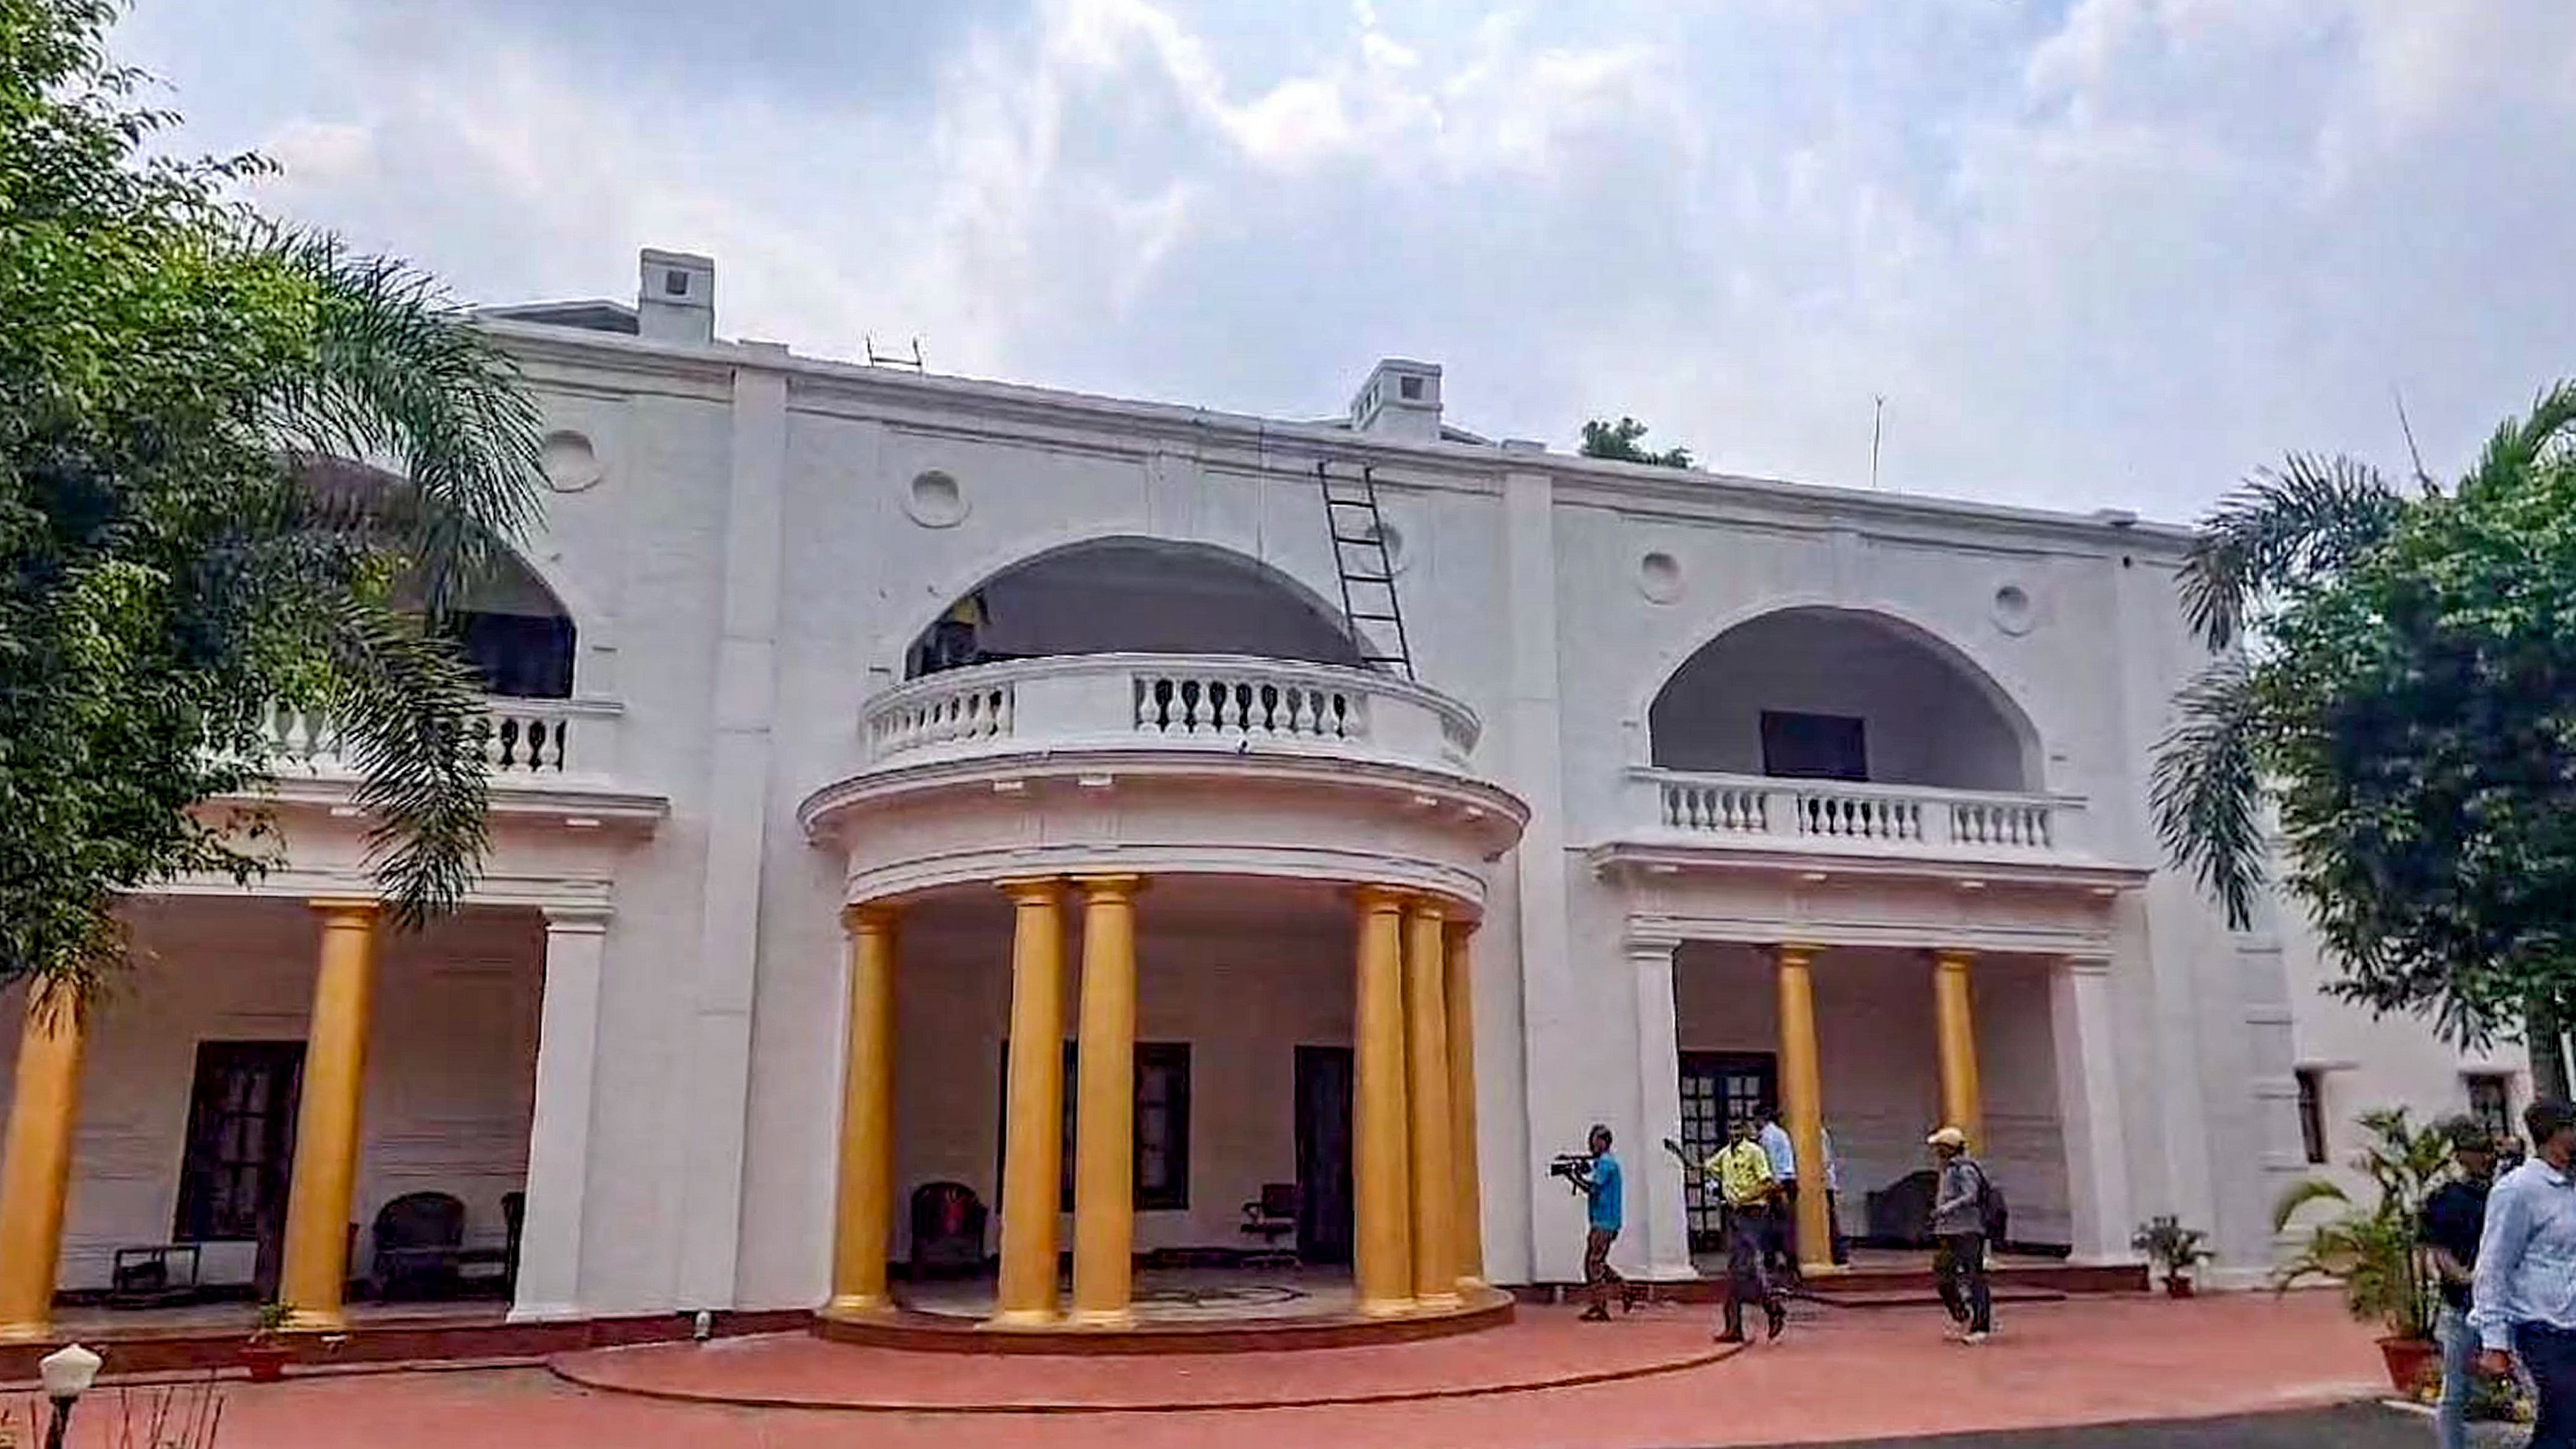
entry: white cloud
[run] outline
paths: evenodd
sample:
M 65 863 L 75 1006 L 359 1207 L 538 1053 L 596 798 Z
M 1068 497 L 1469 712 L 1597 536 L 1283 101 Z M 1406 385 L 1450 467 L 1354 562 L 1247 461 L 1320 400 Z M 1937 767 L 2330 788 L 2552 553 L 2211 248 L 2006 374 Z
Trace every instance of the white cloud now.
M 641 244 L 716 253 L 722 325 L 830 354 L 920 334 L 934 367 L 1287 414 L 1330 412 L 1373 356 L 1402 352 L 1446 361 L 1453 415 L 1482 431 L 1570 440 L 1584 415 L 1632 411 L 1718 466 L 1846 483 L 1863 475 L 1872 394 L 1887 394 L 1889 486 L 2186 513 L 2245 469 L 2294 445 L 2393 454 L 2392 383 L 2436 459 L 2457 458 L 2544 378 L 2576 370 L 2576 313 L 2559 256 L 2576 224 L 2576 9 L 2559 0 L 1922 0 L 1740 0 L 1725 6 L 1394 3 L 1258 8 L 1201 0 L 760 5 L 697 45 L 676 2 L 255 0 L 217 10 L 145 0 L 124 39 L 173 82 L 204 146 L 264 145 L 290 167 L 268 204 L 421 259 L 477 298 L 624 294 Z

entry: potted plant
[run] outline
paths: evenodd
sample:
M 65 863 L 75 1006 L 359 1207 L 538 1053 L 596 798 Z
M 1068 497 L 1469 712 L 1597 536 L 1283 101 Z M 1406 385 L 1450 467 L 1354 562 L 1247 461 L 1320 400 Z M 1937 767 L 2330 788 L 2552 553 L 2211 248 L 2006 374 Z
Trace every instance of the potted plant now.
M 2179 1299 L 2193 1297 L 2192 1269 L 2213 1256 L 2203 1245 L 2207 1237 L 2203 1231 L 2183 1227 L 2175 1215 L 2163 1215 L 2154 1218 L 2139 1228 L 2133 1237 L 2132 1248 L 2164 1268 L 2164 1282 L 2168 1296 Z
M 281 1381 L 289 1352 L 281 1337 L 294 1311 L 292 1304 L 274 1302 L 259 1306 L 252 1331 L 240 1351 L 240 1359 L 253 1382 L 270 1383 Z
M 2350 1312 L 2358 1321 L 2378 1321 L 2387 1331 L 2379 1341 L 2394 1388 L 2411 1396 L 2438 1367 L 2439 1350 L 2433 1335 L 2438 1307 L 2437 1284 L 2416 1242 L 2424 1200 L 2450 1175 L 2450 1143 L 2439 1127 L 2415 1128 L 2403 1108 L 2365 1113 L 2358 1120 L 2371 1139 L 2351 1164 L 2373 1182 L 2377 1201 L 2361 1205 L 2338 1183 L 2320 1178 L 2301 1183 L 2284 1196 L 2275 1212 L 2276 1231 L 2288 1231 L 2294 1218 L 2314 1203 L 2339 1203 L 2344 1210 L 2328 1220 L 2312 1224 L 2298 1254 L 2279 1269 L 2274 1283 L 2284 1290 L 2312 1277 L 2340 1280 Z

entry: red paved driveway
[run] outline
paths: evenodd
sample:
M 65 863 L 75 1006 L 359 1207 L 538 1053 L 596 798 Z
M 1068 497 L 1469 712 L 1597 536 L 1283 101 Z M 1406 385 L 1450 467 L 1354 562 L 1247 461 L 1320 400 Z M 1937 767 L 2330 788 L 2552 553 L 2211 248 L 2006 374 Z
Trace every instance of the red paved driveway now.
M 2227 1296 L 2184 1303 L 2129 1298 L 2025 1307 L 2007 1319 L 1996 1342 L 1974 1350 L 1941 1343 L 1939 1315 L 1915 1310 L 1815 1311 L 1784 1340 L 1712 1366 L 1616 1383 L 1424 1402 L 1247 1411 L 974 1415 L 751 1409 L 676 1403 L 574 1387 L 536 1369 L 357 1376 L 231 1389 L 224 1449 L 552 1449 L 611 1444 L 627 1449 L 777 1449 L 864 1444 L 873 1449 L 1203 1449 L 1203 1445 L 1413 1449 L 1669 1449 L 1673 1446 L 1767 1445 L 2245 1412 L 2365 1395 L 2381 1373 L 2368 1332 L 2348 1322 L 2328 1294 Z M 1663 1323 L 1575 1328 L 1558 1309 L 1529 1312 L 1528 1322 L 1474 1339 L 1487 1352 L 1545 1366 L 1561 1358 L 1569 1333 L 1679 1335 L 1686 1310 L 1662 1309 Z M 1168 1375 L 1181 1392 L 1207 1362 L 1095 1360 L 1083 1371 L 1118 1377 L 1121 1393 L 1135 1393 L 1137 1375 Z M 960 1372 L 953 1359 L 916 1355 L 896 1369 L 931 1376 Z M 1259 1374 L 1258 1359 L 1236 1359 L 1223 1374 Z

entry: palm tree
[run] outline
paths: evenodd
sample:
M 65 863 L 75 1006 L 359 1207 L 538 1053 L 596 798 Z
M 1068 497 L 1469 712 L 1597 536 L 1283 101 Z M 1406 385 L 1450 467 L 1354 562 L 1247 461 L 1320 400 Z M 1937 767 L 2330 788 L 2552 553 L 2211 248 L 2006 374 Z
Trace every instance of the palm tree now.
M 2346 457 L 2291 456 L 2280 470 L 2262 470 L 2212 509 L 2185 557 L 2178 582 L 2188 626 L 2214 657 L 2176 696 L 2178 720 L 2156 748 L 2150 809 L 2168 856 L 2222 902 L 2232 928 L 2247 928 L 2270 871 L 2271 747 L 2304 725 L 2291 699 L 2293 672 L 2332 668 L 2332 661 L 2288 660 L 2267 648 L 2266 623 L 2325 591 L 2391 540 L 2415 511 L 2516 488 L 2542 466 L 2558 466 L 2576 429 L 2576 383 L 2562 383 L 2540 395 L 2529 414 L 2503 423 L 2486 445 L 2475 469 L 2446 492 L 2419 468 L 2409 493 L 2365 463 Z M 2535 1073 L 2563 1095 L 2567 1076 L 2556 1051 L 2555 1002 L 2532 1003 Z
M 480 682 L 449 639 L 448 616 L 537 513 L 538 413 L 507 356 L 417 270 L 261 222 L 232 188 L 269 167 L 256 157 L 193 159 L 143 151 L 176 117 L 135 104 L 144 79 L 106 54 L 120 0 L 13 0 L 0 11 L 0 462 L 0 983 L 31 975 L 81 990 L 122 952 L 114 905 L 121 896 L 193 872 L 256 875 L 264 813 L 217 803 L 257 796 L 273 762 L 272 705 L 324 711 L 359 774 L 354 803 L 371 819 L 378 888 L 406 924 L 455 904 L 475 872 L 485 843 Z
M 390 258 L 353 256 L 330 237 L 270 236 L 266 256 L 313 283 L 320 321 L 309 369 L 281 377 L 264 416 L 283 461 L 271 508 L 237 541 L 248 566 L 236 586 L 266 595 L 266 617 L 311 663 L 306 700 L 322 705 L 360 774 L 355 803 L 374 817 L 379 875 L 398 917 L 408 922 L 453 905 L 470 881 L 485 843 L 485 708 L 480 678 L 455 648 L 444 626 L 472 588 L 501 565 L 538 511 L 539 414 L 512 361 L 422 274 Z M 354 484 L 325 481 L 327 460 L 386 460 L 398 477 Z

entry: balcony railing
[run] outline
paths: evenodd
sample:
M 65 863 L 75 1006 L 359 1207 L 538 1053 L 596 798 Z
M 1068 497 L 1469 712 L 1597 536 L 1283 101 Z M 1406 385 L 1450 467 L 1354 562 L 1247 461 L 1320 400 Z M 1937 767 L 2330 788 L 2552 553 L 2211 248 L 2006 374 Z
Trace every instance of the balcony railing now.
M 482 747 L 494 786 L 575 784 L 606 781 L 615 775 L 621 709 L 607 701 L 491 697 L 486 700 L 488 712 Z M 281 775 L 299 774 L 313 778 L 345 778 L 355 774 L 355 762 L 336 724 L 323 711 L 279 705 L 269 712 L 270 735 L 278 750 L 276 768 Z
M 2076 855 L 2083 813 L 2080 800 L 2051 796 L 1685 772 L 1648 768 L 1632 772 L 1630 819 L 1650 814 L 1660 833 L 1700 843 L 1872 853 L 1964 855 L 2040 858 Z
M 1092 748 L 1140 747 L 1365 755 L 1451 770 L 1465 766 L 1478 737 L 1479 723 L 1466 707 L 1422 686 L 1373 672 L 1341 666 L 1240 657 L 1097 654 L 1027 659 L 956 670 L 911 681 L 878 695 L 864 706 L 861 730 L 871 767 L 964 755 Z

